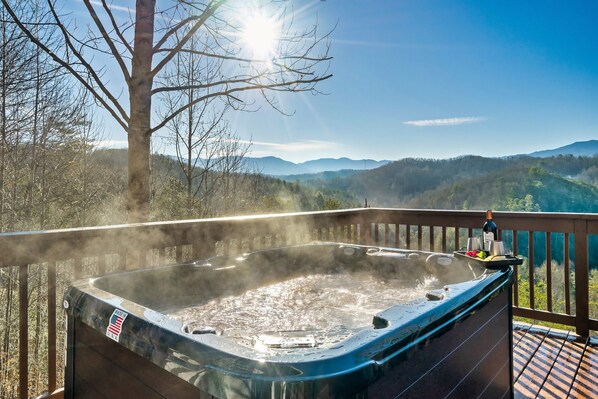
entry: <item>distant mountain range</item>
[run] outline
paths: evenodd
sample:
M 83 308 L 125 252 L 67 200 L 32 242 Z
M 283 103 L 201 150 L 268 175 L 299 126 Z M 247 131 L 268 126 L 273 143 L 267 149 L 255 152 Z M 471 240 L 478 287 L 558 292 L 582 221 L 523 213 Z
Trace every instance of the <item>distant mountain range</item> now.
M 394 161 L 382 160 L 362 159 L 356 160 L 345 157 L 339 158 L 321 158 L 300 163 L 296 163 L 272 156 L 264 157 L 244 157 L 243 162 L 248 170 L 255 173 L 282 178 L 288 181 L 301 181 L 317 179 L 327 179 L 339 177 L 346 177 L 356 172 L 375 169 L 389 164 Z M 585 156 L 591 156 L 598 155 L 598 140 L 588 140 L 590 141 L 577 142 L 558 148 L 534 152 L 529 154 L 523 154 L 504 157 L 508 158 L 520 156 L 529 156 L 537 158 L 544 158 L 562 155 Z
M 590 141 L 577 142 L 558 148 L 534 152 L 528 155 L 535 157 L 549 157 L 561 155 L 588 156 L 598 155 L 598 140 L 588 140 Z
M 367 170 L 374 169 L 392 162 L 387 160 L 376 161 L 369 159 L 354 160 L 345 157 L 336 159 L 330 158 L 323 158 L 299 163 L 295 163 L 271 156 L 258 158 L 246 157 L 244 160 L 247 167 L 256 172 L 261 174 L 275 176 L 296 175 L 320 173 L 325 171 L 358 170 Z
M 325 172 L 333 172 L 353 170 L 357 171 L 370 170 L 386 165 L 393 161 L 383 160 L 379 161 L 368 159 L 355 160 L 344 157 L 336 159 L 330 158 L 323 158 L 299 163 L 295 163 L 272 156 L 266 157 L 246 157 L 245 162 L 246 166 L 257 173 L 273 176 L 285 176 L 285 180 L 299 180 L 325 178 L 324 176 L 313 176 Z M 521 154 L 541 158 L 561 155 L 588 156 L 598 155 L 598 140 L 588 140 L 590 141 L 577 142 L 561 147 L 554 149 L 539 151 L 528 154 Z

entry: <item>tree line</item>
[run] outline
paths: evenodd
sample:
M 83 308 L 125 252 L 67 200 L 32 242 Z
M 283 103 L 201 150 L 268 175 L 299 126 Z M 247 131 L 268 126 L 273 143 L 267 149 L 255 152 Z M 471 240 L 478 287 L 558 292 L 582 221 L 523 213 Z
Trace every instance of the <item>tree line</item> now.
M 93 107 L 88 96 L 73 85 L 64 72 L 48 59 L 47 55 L 31 44 L 14 23 L 10 22 L 6 11 L 3 7 L 0 11 L 0 224 L 0 231 L 14 231 L 83 225 L 90 224 L 92 209 L 103 197 L 103 190 L 98 188 L 102 171 L 94 165 L 90 156 L 99 137 L 99 130 L 94 120 Z M 37 34 L 52 42 L 54 32 L 46 27 L 38 25 Z M 23 5 L 20 12 L 29 14 L 31 18 L 37 18 L 41 10 Z
M 71 16 L 61 12 L 58 2 L 33 0 L 21 1 L 1 0 L 6 18 L 14 24 L 14 30 L 52 62 L 53 68 L 72 77 L 111 117 L 126 133 L 128 138 L 127 187 L 127 217 L 130 222 L 147 221 L 150 213 L 151 182 L 150 165 L 152 135 L 164 128 L 175 129 L 187 151 L 187 160 L 198 142 L 206 144 L 212 131 L 220 128 L 220 122 L 227 109 L 251 109 L 255 99 L 245 93 L 255 93 L 271 106 L 284 113 L 277 96 L 281 92 L 318 92 L 316 84 L 333 76 L 329 72 L 329 32 L 321 32 L 317 22 L 310 26 L 294 26 L 293 11 L 282 2 L 267 0 L 255 2 L 250 6 L 245 1 L 215 0 L 204 2 L 138 0 L 126 17 L 117 16 L 117 8 L 104 1 L 82 0 L 89 21 L 84 28 L 78 28 Z M 255 27 L 247 25 L 252 21 L 270 25 L 272 46 L 265 54 L 254 51 L 241 40 L 234 40 Z M 193 165 L 188 162 L 184 168 L 189 178 Z M 106 68 L 114 73 L 105 74 Z M 188 140 L 191 133 L 196 138 Z
M 4 7 L 0 7 L 0 232 L 35 230 L 89 225 L 100 222 L 102 210 L 109 214 L 109 209 L 101 207 L 117 192 L 113 188 L 112 169 L 103 166 L 94 156 L 101 131 L 94 116 L 94 106 L 87 94 L 75 86 L 69 77 L 38 48 L 31 43 L 9 17 Z M 15 398 L 18 378 L 18 329 L 18 267 L 1 267 L 0 273 L 0 398 Z M 31 364 L 42 364 L 47 355 L 47 348 L 44 341 L 47 322 L 43 298 L 47 297 L 47 277 L 43 265 L 30 265 L 28 301 L 30 312 Z M 32 19 L 42 20 L 42 9 L 35 4 L 23 2 L 16 5 L 19 13 Z M 44 370 L 32 365 L 31 393 L 35 394 L 44 389 Z M 36 34 L 53 44 L 55 31 L 50 27 L 39 23 L 35 28 Z M 65 276 L 60 275 L 59 282 L 65 280 Z

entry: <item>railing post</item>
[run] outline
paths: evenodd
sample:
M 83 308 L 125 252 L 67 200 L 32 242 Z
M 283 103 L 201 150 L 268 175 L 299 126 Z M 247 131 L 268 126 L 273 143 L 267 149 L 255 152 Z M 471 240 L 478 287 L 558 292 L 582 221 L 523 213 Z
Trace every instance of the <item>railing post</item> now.
M 529 306 L 532 310 L 536 308 L 535 303 L 535 289 L 534 287 L 535 283 L 534 270 L 535 272 L 534 259 L 534 231 L 529 230 L 528 233 L 528 262 L 529 284 L 529 302 L 530 302 Z
M 57 389 L 57 369 L 56 365 L 57 361 L 56 353 L 57 349 L 56 346 L 56 262 L 49 262 L 47 270 L 48 292 L 48 300 L 47 304 L 48 318 L 48 389 L 50 393 Z
M 182 244 L 178 244 L 175 248 L 175 254 L 176 262 L 178 263 L 182 263 L 183 261 L 183 251 Z
M 513 290 L 513 302 L 514 306 L 519 307 L 519 298 L 518 275 L 518 265 L 514 266 Z M 518 231 L 513 229 L 513 255 L 516 256 L 518 255 Z
M 390 223 L 385 223 L 384 240 L 384 245 L 388 247 L 391 247 L 390 242 Z
M 588 244 L 588 229 L 587 220 L 581 220 L 577 219 L 574 223 L 574 228 L 575 240 L 574 244 L 575 254 L 575 292 L 576 310 L 575 321 L 576 331 L 578 335 L 585 336 L 589 336 L 589 287 Z
M 28 265 L 21 265 L 19 268 L 19 398 L 25 398 L 29 397 L 28 390 L 28 318 Z
M 547 311 L 553 313 L 552 292 L 552 269 L 551 264 L 552 260 L 551 249 L 551 234 L 549 231 L 545 233 L 546 237 L 546 265 L 547 263 L 546 276 Z
M 361 223 L 360 230 L 361 240 L 361 244 L 366 245 L 370 245 L 371 243 L 371 222 L 368 217 L 370 212 L 367 211 L 362 213 Z
M 570 292 L 570 249 L 569 251 L 570 245 L 570 235 L 566 232 L 564 235 L 564 272 L 565 294 L 565 306 L 566 314 L 571 315 Z
M 192 240 L 193 258 L 197 260 L 198 259 L 204 259 L 213 256 L 214 250 L 213 251 L 214 243 L 205 232 L 200 231 L 196 230 L 192 236 Z M 251 237 L 249 245 L 249 250 L 255 250 L 255 243 L 256 237 Z

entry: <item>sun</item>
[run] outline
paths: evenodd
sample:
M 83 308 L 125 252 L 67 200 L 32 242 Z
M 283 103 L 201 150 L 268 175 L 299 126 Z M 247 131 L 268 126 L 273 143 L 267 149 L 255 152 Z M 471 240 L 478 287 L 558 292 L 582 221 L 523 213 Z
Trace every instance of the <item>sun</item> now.
M 253 56 L 259 59 L 268 59 L 275 56 L 280 34 L 280 24 L 274 18 L 268 17 L 260 13 L 254 13 L 249 16 L 245 22 L 241 34 L 242 42 L 246 45 Z

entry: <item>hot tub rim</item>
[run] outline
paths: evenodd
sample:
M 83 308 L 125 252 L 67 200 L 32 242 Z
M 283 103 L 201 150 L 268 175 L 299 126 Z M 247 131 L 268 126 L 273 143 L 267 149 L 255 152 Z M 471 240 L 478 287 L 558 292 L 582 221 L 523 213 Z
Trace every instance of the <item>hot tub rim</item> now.
M 431 335 L 435 331 L 425 331 L 418 322 L 426 318 L 430 321 L 428 313 L 442 305 L 447 308 L 450 302 L 454 306 L 458 295 L 435 305 L 416 317 L 398 326 L 392 325 L 380 331 L 379 335 L 369 341 L 367 346 L 371 348 L 379 345 L 385 346 L 382 350 L 377 350 L 376 354 L 384 352 L 392 352 L 381 358 L 359 356 L 367 349 L 349 346 L 350 353 L 344 354 L 340 353 L 336 354 L 334 349 L 323 349 L 328 354 L 332 353 L 329 357 L 300 362 L 304 367 L 315 364 L 328 370 L 325 374 L 305 374 L 304 370 L 298 375 L 288 375 L 268 376 L 260 375 L 205 365 L 204 367 L 243 379 L 254 378 L 275 382 L 288 382 L 301 379 L 301 381 L 340 377 L 374 365 L 380 365 L 398 355 L 406 349 L 401 349 L 404 342 L 411 342 L 411 346 L 423 341 L 423 337 Z M 140 330 L 130 325 L 133 320 L 135 325 L 146 324 L 149 330 L 164 330 L 175 337 L 170 341 L 184 341 L 192 344 L 183 346 L 199 347 L 199 350 L 192 350 L 185 354 L 192 357 L 196 352 L 206 353 L 213 350 L 219 354 L 224 352 L 219 344 L 215 348 L 203 339 L 194 339 L 177 328 L 171 328 L 165 324 L 161 325 L 130 310 L 135 307 L 161 314 L 148 308 L 123 298 L 101 299 L 85 290 L 103 291 L 90 285 L 95 279 L 91 278 L 74 283 L 65 294 L 65 303 L 71 304 L 66 310 L 68 315 L 84 323 L 103 335 L 107 327 L 106 318 L 101 319 L 86 311 L 91 307 L 81 305 L 87 301 L 95 301 L 99 304 L 90 308 L 108 308 L 107 314 L 118 308 L 128 313 L 127 326 L 123 326 L 121 346 L 161 366 L 139 349 L 156 350 L 156 343 L 146 335 L 140 335 L 131 332 Z M 510 287 L 513 271 L 509 268 L 492 274 L 482 285 L 475 285 L 480 292 L 486 290 L 489 285 L 494 285 L 482 299 L 477 299 L 479 293 L 462 302 L 453 309 L 461 308 L 475 300 L 475 304 L 466 307 L 472 311 L 490 300 L 500 292 Z M 259 360 L 225 351 L 225 355 L 250 366 L 259 362 Z M 286 368 L 291 362 L 264 359 L 270 365 Z M 454 318 L 467 316 L 467 313 L 458 312 Z M 449 321 L 440 322 L 441 317 L 434 320 L 444 325 Z M 246 348 L 235 343 L 235 349 Z M 247 349 L 247 355 L 256 353 Z M 146 345 L 139 345 L 140 340 Z M 169 321 L 173 320 L 163 315 Z M 133 340 L 138 344 L 131 344 Z M 397 309 L 402 305 L 396 305 Z M 331 367 L 337 363 L 337 367 Z

